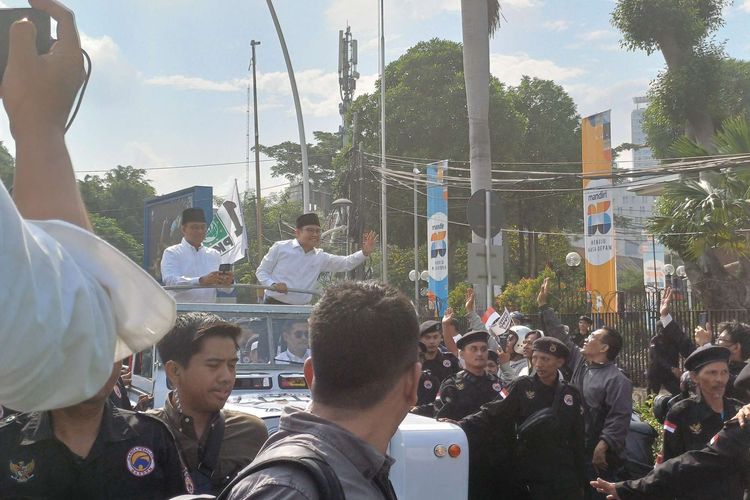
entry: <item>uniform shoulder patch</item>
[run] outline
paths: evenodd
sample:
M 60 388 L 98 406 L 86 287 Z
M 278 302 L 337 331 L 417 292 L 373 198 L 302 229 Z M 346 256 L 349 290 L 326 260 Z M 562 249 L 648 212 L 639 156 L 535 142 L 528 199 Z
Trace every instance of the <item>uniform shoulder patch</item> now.
M 568 406 L 573 406 L 574 402 L 573 396 L 570 394 L 566 394 L 563 399 L 564 403 Z
M 10 474 L 11 479 L 12 479 L 18 483 L 25 483 L 34 478 L 35 460 L 31 459 L 28 463 L 22 460 L 16 461 L 11 460 L 9 464 Z
M 126 459 L 126 465 L 129 471 L 132 474 L 138 477 L 143 477 L 153 472 L 155 465 L 155 461 L 153 451 L 147 447 L 135 446 L 128 451 Z

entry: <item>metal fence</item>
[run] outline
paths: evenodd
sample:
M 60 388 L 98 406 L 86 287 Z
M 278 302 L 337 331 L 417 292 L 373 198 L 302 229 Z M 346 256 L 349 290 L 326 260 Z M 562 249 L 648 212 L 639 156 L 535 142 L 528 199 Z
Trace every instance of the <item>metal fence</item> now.
M 590 314 L 591 309 L 584 293 L 563 297 L 554 306 L 557 311 L 563 324 L 568 325 L 571 333 L 576 332 L 578 319 L 583 314 L 591 316 L 594 320 L 596 327 L 607 325 L 615 328 L 623 335 L 623 348 L 618 359 L 618 365 L 627 372 L 635 386 L 645 387 L 646 383 L 646 372 L 648 364 L 648 348 L 651 337 L 656 334 L 656 324 L 660 318 L 659 311 L 663 290 L 647 290 L 638 293 L 628 292 L 618 292 L 618 313 Z M 694 329 L 699 325 L 705 327 L 705 322 L 711 322 L 714 337 L 718 334 L 717 327 L 721 322 L 735 320 L 750 323 L 750 310 L 729 310 L 707 311 L 695 298 L 683 293 L 674 295 L 670 305 L 670 314 L 692 340 Z M 541 327 L 538 313 L 528 314 L 533 327 Z M 465 329 L 469 325 L 464 320 L 461 325 Z

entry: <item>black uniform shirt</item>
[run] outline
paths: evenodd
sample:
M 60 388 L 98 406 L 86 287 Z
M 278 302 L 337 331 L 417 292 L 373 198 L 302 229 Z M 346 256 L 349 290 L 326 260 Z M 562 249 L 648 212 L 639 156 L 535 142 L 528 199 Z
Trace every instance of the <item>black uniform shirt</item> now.
M 723 429 L 710 440 L 708 446 L 698 450 L 690 450 L 657 466 L 647 475 L 641 479 L 622 482 L 616 484 L 617 495 L 623 500 L 647 500 L 657 498 L 672 498 L 676 500 L 742 500 L 744 495 L 743 476 L 747 478 L 750 473 L 750 426 L 741 429 L 735 420 L 726 423 Z
M 467 371 L 463 370 L 447 379 L 441 384 L 438 398 L 435 403 L 437 409 L 436 418 L 446 418 L 457 420 L 476 412 L 486 403 L 498 398 L 502 393 L 503 388 L 500 380 L 495 374 L 485 374 L 481 376 L 474 375 Z
M 750 403 L 750 393 L 747 389 L 740 387 L 735 387 L 735 381 L 740 373 L 746 365 L 746 362 L 737 361 L 730 361 L 729 366 L 730 377 L 726 389 L 726 397 L 738 400 L 745 404 Z
M 427 405 L 434 401 L 440 388 L 441 381 L 430 372 L 430 370 L 423 370 L 419 381 L 419 385 L 417 389 L 417 406 Z
M 664 460 L 668 460 L 689 450 L 695 450 L 704 448 L 712 437 L 722 429 L 725 420 L 733 418 L 742 406 L 742 402 L 724 397 L 724 413 L 723 417 L 708 406 L 699 395 L 676 402 L 667 414 L 664 424 L 664 447 L 663 452 Z
M 513 464 L 520 479 L 528 484 L 551 484 L 561 488 L 582 487 L 584 483 L 584 427 L 582 399 L 579 392 L 572 386 L 560 381 L 554 386 L 547 386 L 535 375 L 519 377 L 509 388 L 507 398 L 484 405 L 480 412 L 463 419 L 460 423 L 468 438 L 470 450 L 476 447 L 479 461 L 490 460 L 490 456 L 499 452 L 496 445 L 501 435 L 516 434 L 517 428 L 538 411 L 553 406 L 556 390 L 560 391 L 557 413 L 558 426 L 550 425 L 537 430 L 530 441 L 519 439 L 516 444 L 516 454 Z
M 436 357 L 430 360 L 426 359 L 422 364 L 423 370 L 429 370 L 432 375 L 438 379 L 439 384 L 449 377 L 453 376 L 461 370 L 458 358 L 451 353 L 445 353 L 439 350 L 437 351 Z
M 87 457 L 83 458 L 76 455 L 54 436 L 50 412 L 37 412 L 9 417 L 0 423 L 0 498 L 91 499 L 161 499 L 192 492 L 192 482 L 179 457 L 173 438 L 166 426 L 154 417 L 118 409 L 107 400 L 99 432 Z

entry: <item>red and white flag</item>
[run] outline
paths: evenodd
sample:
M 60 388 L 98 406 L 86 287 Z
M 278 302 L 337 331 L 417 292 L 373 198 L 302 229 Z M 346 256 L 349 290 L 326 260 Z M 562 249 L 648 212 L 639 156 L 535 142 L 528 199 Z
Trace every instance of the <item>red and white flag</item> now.
M 488 307 L 483 316 L 482 317 L 482 321 L 487 329 L 488 329 L 501 317 L 493 307 Z
M 673 433 L 675 432 L 677 428 L 676 424 L 673 423 L 665 419 L 664 424 L 664 430 L 668 432 Z

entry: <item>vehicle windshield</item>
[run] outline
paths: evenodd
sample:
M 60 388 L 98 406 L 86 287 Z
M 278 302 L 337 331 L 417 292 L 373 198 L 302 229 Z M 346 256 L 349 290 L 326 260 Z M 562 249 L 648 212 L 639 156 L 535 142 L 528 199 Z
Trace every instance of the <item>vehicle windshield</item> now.
M 238 371 L 260 368 L 264 365 L 276 365 L 301 367 L 309 355 L 309 340 L 307 319 L 310 311 L 310 306 L 290 306 L 219 304 L 178 304 L 178 313 L 193 311 L 209 312 L 240 326 L 242 330 L 238 343 L 239 347 L 239 362 Z

